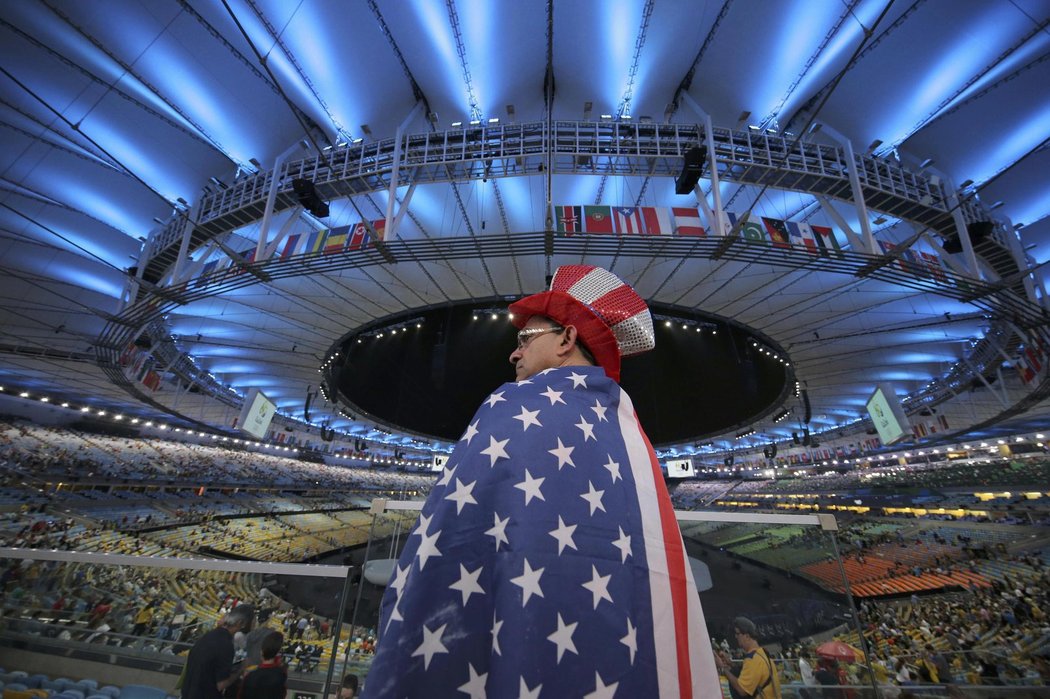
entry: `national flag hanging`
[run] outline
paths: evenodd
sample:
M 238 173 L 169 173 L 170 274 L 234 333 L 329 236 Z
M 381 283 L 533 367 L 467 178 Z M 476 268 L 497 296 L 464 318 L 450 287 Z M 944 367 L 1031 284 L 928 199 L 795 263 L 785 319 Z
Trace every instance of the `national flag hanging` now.
M 819 246 L 822 248 L 822 254 L 829 253 L 833 256 L 841 259 L 842 255 L 841 248 L 832 228 L 823 226 L 810 225 L 810 227 L 816 238 Z
M 937 282 L 942 283 L 946 282 L 947 278 L 939 256 L 935 254 L 924 252 L 919 252 L 920 256 L 926 268 L 932 275 Z
M 584 228 L 587 233 L 598 234 L 610 234 L 614 232 L 614 225 L 612 215 L 611 208 L 607 206 L 584 206 Z
M 383 218 L 372 221 L 373 227 L 376 233 L 377 237 L 377 242 L 381 242 L 385 240 L 386 234 L 385 230 L 386 220 L 387 219 Z
M 802 224 L 790 221 L 785 221 L 785 226 L 788 232 L 788 239 L 789 243 L 793 249 L 804 250 L 811 253 L 816 253 L 816 248 L 815 243 L 811 238 L 808 245 L 803 233 Z
M 327 228 L 320 230 L 314 230 L 307 234 L 303 247 L 300 254 L 312 254 L 320 251 L 327 233 Z
M 213 261 L 206 263 L 202 268 L 194 284 L 195 288 L 205 285 L 209 281 L 205 278 L 212 273 L 216 268 L 218 264 L 218 260 L 213 260 Z
M 765 227 L 766 232 L 772 242 L 774 247 L 783 248 L 787 248 L 791 247 L 789 240 L 789 233 L 784 221 L 777 219 L 763 217 L 762 221 Z
M 299 234 L 292 234 L 285 239 L 285 243 L 280 255 L 281 259 L 290 257 L 296 253 L 296 248 L 303 235 Z
M 156 392 L 160 388 L 161 380 L 160 374 L 150 369 L 142 380 L 143 385 L 150 389 L 152 392 Z
M 578 233 L 583 231 L 582 222 L 583 220 L 582 207 L 578 206 L 554 206 L 555 231 L 566 233 Z
M 348 250 L 358 250 L 368 245 L 371 239 L 371 234 L 366 224 L 362 222 L 355 225 L 348 244 Z
M 644 223 L 646 235 L 668 235 L 672 233 L 673 229 L 668 209 L 665 207 L 639 207 Z
M 680 236 L 706 236 L 706 232 L 701 222 L 700 214 L 698 208 L 676 207 L 672 207 L 671 212 L 674 223 L 675 233 Z
M 771 241 L 763 225 L 748 216 L 739 226 L 739 236 L 746 241 L 763 244 L 767 244 Z M 740 217 L 735 215 L 732 218 L 735 225 Z
M 1036 371 L 1029 366 L 1022 353 L 1014 362 L 1015 367 L 1020 375 L 1023 382 L 1027 384 L 1033 380 L 1036 375 Z
M 324 254 L 331 254 L 340 252 L 346 247 L 350 226 L 341 226 L 329 230 L 325 241 L 323 250 Z
M 640 207 L 617 207 L 613 209 L 615 228 L 620 235 L 638 235 L 643 234 L 644 224 L 641 213 Z
M 467 696 L 512 697 L 521 696 L 582 697 L 597 691 L 606 696 L 707 699 L 721 695 L 711 647 L 690 567 L 656 456 L 639 425 L 631 399 L 598 367 L 561 367 L 498 388 L 481 406 L 450 457 L 402 551 L 382 601 L 378 646 L 363 699 L 454 694 L 457 687 Z

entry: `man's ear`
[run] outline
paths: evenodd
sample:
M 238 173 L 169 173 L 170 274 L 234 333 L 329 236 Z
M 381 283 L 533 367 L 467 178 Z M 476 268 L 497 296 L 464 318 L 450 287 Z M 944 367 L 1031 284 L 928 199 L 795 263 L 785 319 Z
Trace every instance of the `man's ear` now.
M 578 332 L 576 327 L 572 325 L 567 325 L 563 334 L 562 339 L 557 351 L 558 355 L 563 356 L 571 352 L 578 343 Z

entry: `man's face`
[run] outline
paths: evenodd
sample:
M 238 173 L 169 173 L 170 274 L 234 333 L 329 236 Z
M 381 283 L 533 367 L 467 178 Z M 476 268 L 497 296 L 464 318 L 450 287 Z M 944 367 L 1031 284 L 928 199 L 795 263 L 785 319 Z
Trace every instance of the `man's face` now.
M 518 347 L 509 355 L 509 360 L 515 367 L 517 382 L 526 379 L 545 369 L 558 366 L 559 359 L 556 350 L 561 340 L 564 329 L 548 318 L 540 316 L 532 316 L 519 334 Z

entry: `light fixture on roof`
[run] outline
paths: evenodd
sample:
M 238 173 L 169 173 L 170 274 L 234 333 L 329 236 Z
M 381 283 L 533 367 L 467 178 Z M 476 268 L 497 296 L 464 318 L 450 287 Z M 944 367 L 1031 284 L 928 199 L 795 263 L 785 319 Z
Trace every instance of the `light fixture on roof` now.
M 959 185 L 960 190 L 961 189 L 965 189 L 973 185 L 974 184 L 974 180 L 970 179 L 968 179 L 964 181 Z
M 492 117 L 487 120 L 487 123 L 490 124 L 494 125 L 499 124 L 500 120 L 498 117 Z
M 876 139 L 868 146 L 867 153 L 871 153 L 877 149 L 878 147 L 882 145 L 883 141 L 880 139 Z
M 998 200 L 992 204 L 988 207 L 989 210 L 993 210 L 998 208 L 1004 205 L 1004 201 L 1002 200 Z
M 372 137 L 372 132 L 369 125 L 367 124 L 362 124 L 361 126 L 361 130 L 366 136 L 371 137 Z
M 933 158 L 926 158 L 920 162 L 919 167 L 920 170 L 931 166 L 935 161 Z

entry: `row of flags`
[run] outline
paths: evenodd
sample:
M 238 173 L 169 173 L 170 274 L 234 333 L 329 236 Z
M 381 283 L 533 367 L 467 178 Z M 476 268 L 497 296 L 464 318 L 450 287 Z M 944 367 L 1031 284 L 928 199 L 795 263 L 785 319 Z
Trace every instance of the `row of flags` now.
M 119 363 L 128 378 L 141 384 L 152 392 L 158 391 L 161 386 L 161 372 L 157 371 L 157 362 L 149 352 L 131 343 L 122 352 L 119 357 Z
M 1033 382 L 1039 375 L 1043 368 L 1047 363 L 1050 350 L 1037 336 L 1033 342 L 1027 342 L 1015 361 L 1015 365 L 1021 377 L 1022 381 L 1026 384 Z
M 286 259 L 294 256 L 307 255 L 329 255 L 358 250 L 368 247 L 373 241 L 372 233 L 364 222 L 357 224 L 293 234 L 284 239 L 274 254 L 273 259 Z M 232 260 L 226 256 L 205 263 L 201 270 L 193 286 L 198 287 L 205 285 L 208 276 L 232 266 Z M 254 246 L 239 253 L 242 262 L 251 263 L 255 261 L 256 248 Z M 381 241 L 385 230 L 385 219 L 378 219 L 370 223 Z M 237 269 L 234 274 L 239 273 L 243 270 Z

